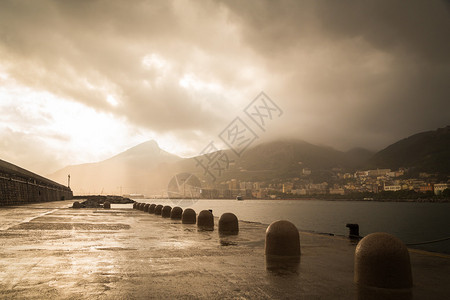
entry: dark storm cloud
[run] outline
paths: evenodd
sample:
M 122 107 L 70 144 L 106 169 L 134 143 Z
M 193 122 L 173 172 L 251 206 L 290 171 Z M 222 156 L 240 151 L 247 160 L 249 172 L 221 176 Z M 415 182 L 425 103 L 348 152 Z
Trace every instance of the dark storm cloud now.
M 289 133 L 293 135 L 308 136 L 308 132 L 319 132 L 319 137 L 309 136 L 318 141 L 345 147 L 356 143 L 376 148 L 418 131 L 431 129 L 448 124 L 450 86 L 447 81 L 450 76 L 450 17 L 447 3 L 439 1 L 246 1 L 244 6 L 240 1 L 222 2 L 233 11 L 233 20 L 240 23 L 241 32 L 247 43 L 261 56 L 266 57 L 274 78 L 286 78 L 277 88 L 280 99 L 292 99 L 286 106 L 304 121 L 296 122 L 297 128 Z
M 450 20 L 448 3 L 436 1 L 160 1 L 2 1 L 0 5 L 0 62 L 12 77 L 27 86 L 48 91 L 86 104 L 100 111 L 109 112 L 156 132 L 187 132 L 195 130 L 214 137 L 262 89 L 286 111 L 283 117 L 265 137 L 292 136 L 314 142 L 345 148 L 359 145 L 374 148 L 379 148 L 415 132 L 447 125 L 450 69 Z M 192 73 L 204 82 L 218 84 L 219 89 L 184 87 L 179 84 L 181 78 Z M 161 61 L 146 66 L 142 64 L 143 58 L 154 53 Z M 109 93 L 120 103 L 116 107 L 106 101 Z
M 288 48 L 301 46 L 312 50 L 319 46 L 325 41 L 331 42 L 345 39 L 362 38 L 376 49 L 382 49 L 389 52 L 404 52 L 427 61 L 433 61 L 441 65 L 442 60 L 449 62 L 450 44 L 448 40 L 448 34 L 450 30 L 450 22 L 448 5 L 443 1 L 389 1 L 259 1 L 223 1 L 234 13 L 237 21 L 243 23 L 242 32 L 250 43 L 259 51 L 283 55 Z

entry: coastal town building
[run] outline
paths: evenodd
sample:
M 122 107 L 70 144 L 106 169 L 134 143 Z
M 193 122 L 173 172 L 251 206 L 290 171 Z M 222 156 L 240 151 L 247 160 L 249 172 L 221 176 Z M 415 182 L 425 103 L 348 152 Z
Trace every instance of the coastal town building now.
M 438 184 L 434 184 L 434 194 L 437 195 L 442 195 L 443 191 L 449 187 L 450 186 L 446 183 L 436 183 Z
M 344 188 L 330 188 L 329 192 L 330 194 L 339 195 L 345 195 L 345 191 Z
M 368 170 L 367 173 L 368 176 L 373 177 L 385 176 L 386 175 L 390 172 L 391 172 L 391 169 L 377 169 L 373 170 Z
M 409 195 L 415 197 L 412 193 L 420 193 L 439 196 L 443 195 L 444 191 L 450 187 L 449 183 L 436 181 L 436 177 L 420 177 L 414 178 L 405 176 L 406 169 L 392 170 L 388 169 L 358 170 L 352 173 L 347 172 L 339 168 L 321 173 L 328 177 L 319 176 L 321 171 L 314 172 L 307 168 L 301 168 L 295 177 L 282 179 L 278 179 L 267 181 L 248 181 L 231 178 L 204 188 L 201 197 L 206 198 L 228 198 L 232 199 L 241 196 L 247 199 L 289 198 L 328 195 L 344 196 L 359 193 L 371 193 L 376 194 L 386 192 L 394 192 L 405 191 L 402 197 Z M 311 171 L 312 176 L 304 176 Z
M 402 189 L 400 185 L 384 185 L 384 191 L 398 191 Z
M 420 186 L 420 187 L 419 191 L 423 193 L 428 192 L 433 192 L 433 188 L 432 184 L 428 183 L 428 184 Z
M 302 171 L 302 175 L 307 175 L 305 176 L 310 175 L 311 175 L 312 172 L 311 169 L 307 168 L 303 168 Z

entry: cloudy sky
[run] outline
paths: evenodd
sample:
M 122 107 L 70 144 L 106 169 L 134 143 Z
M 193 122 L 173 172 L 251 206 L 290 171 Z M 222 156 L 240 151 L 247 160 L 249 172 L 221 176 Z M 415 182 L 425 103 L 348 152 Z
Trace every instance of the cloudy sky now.
M 186 157 L 198 154 L 210 141 L 219 140 L 218 135 L 263 90 L 283 111 L 283 115 L 272 122 L 265 132 L 257 132 L 261 140 L 292 137 L 345 150 L 358 146 L 378 150 L 399 139 L 421 131 L 431 130 L 450 124 L 450 3 L 446 1 L 167 1 L 37 1 L 5 0 L 0 2 L 0 158 L 44 175 L 66 165 L 102 160 L 144 141 L 154 138 L 164 150 Z

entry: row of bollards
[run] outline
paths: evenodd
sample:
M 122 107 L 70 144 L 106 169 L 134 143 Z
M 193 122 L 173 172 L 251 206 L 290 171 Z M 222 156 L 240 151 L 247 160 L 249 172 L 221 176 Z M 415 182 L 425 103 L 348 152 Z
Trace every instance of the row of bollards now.
M 354 261 L 354 282 L 361 286 L 389 289 L 408 289 L 412 287 L 412 275 L 409 255 L 406 245 L 399 239 L 392 235 L 385 233 L 372 233 L 361 239 L 356 247 Z M 301 253 L 299 231 L 293 223 L 285 220 L 279 220 L 269 225 L 266 231 L 265 244 L 265 254 L 268 261 L 273 259 L 277 260 L 286 259 L 298 263 Z M 179 207 L 174 207 L 151 204 L 134 203 L 133 208 L 171 219 L 181 219 L 183 224 L 196 224 L 200 230 L 214 230 L 214 218 L 212 212 L 207 210 L 202 210 L 197 217 L 195 210 L 188 208 L 184 210 Z M 219 234 L 238 234 L 239 230 L 238 219 L 233 213 L 224 213 L 219 220 Z M 355 224 L 347 224 L 350 230 L 350 237 L 359 237 L 359 226 Z
M 413 284 L 411 267 L 409 253 L 407 247 L 401 240 L 390 234 L 386 233 L 372 233 L 361 239 L 356 248 L 354 260 L 354 281 L 359 285 L 379 288 L 394 289 L 407 289 L 411 288 Z M 265 252 L 266 256 L 285 257 L 299 257 L 301 253 L 300 244 L 299 232 L 295 225 L 288 221 L 282 220 L 271 223 L 266 231 L 265 248 Z M 353 229 L 349 237 L 359 237 L 359 226 L 356 224 L 349 224 L 348 228 Z
M 354 260 L 354 281 L 358 284 L 362 286 L 390 289 L 407 289 L 411 288 L 413 284 L 411 267 L 409 253 L 407 247 L 401 240 L 390 234 L 386 233 L 372 233 L 361 239 L 356 248 Z M 282 220 L 271 223 L 266 231 L 265 248 L 265 252 L 266 256 L 285 257 L 299 257 L 301 253 L 300 244 L 299 232 L 295 225 L 288 221 Z M 349 224 L 352 231 L 349 237 L 359 237 L 359 226 L 356 224 Z
M 210 210 L 203 210 L 197 215 L 193 209 L 189 208 L 184 210 L 180 207 L 175 207 L 152 204 L 135 202 L 133 205 L 133 209 L 141 210 L 150 214 L 159 215 L 164 218 L 169 218 L 175 220 L 181 220 L 182 224 L 197 224 L 197 226 L 200 230 L 209 231 L 214 231 L 214 216 Z M 232 213 L 224 213 L 219 220 L 219 234 L 232 235 L 238 234 L 239 228 L 238 218 Z

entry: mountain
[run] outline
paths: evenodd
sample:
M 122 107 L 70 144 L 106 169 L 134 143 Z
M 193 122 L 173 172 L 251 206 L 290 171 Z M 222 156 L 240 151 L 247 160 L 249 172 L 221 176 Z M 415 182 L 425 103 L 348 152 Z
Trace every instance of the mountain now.
M 160 149 L 156 141 L 152 140 L 142 143 L 104 161 L 105 163 L 114 164 L 125 164 L 134 167 L 138 167 L 152 168 L 156 166 L 161 163 L 174 162 L 181 159 L 181 158 L 177 156 Z
M 314 169 L 328 169 L 342 165 L 343 161 L 343 153 L 332 148 L 314 145 L 304 141 L 294 140 L 282 140 L 261 144 L 244 152 L 242 158 L 238 160 L 241 167 L 248 170 L 279 170 L 288 169 L 294 165 L 299 165 L 303 167 L 308 167 Z
M 167 166 L 179 161 L 182 158 L 162 150 L 155 141 L 149 141 L 138 145 L 104 161 L 99 162 L 68 166 L 48 176 L 58 182 L 67 182 L 67 177 L 70 173 L 71 187 L 75 194 L 106 194 L 143 193 L 156 193 L 160 192 L 160 187 L 167 184 L 170 172 Z
M 184 159 L 161 150 L 155 141 L 147 141 L 101 162 L 68 166 L 50 175 L 49 178 L 65 184 L 69 173 L 71 177 L 71 187 L 75 194 L 122 194 L 127 193 L 160 194 L 165 192 L 171 178 L 177 174 L 185 172 L 193 174 L 202 180 L 208 181 L 208 177 L 197 162 L 202 156 Z M 363 149 L 355 149 L 348 152 L 344 152 L 328 147 L 314 145 L 300 140 L 282 140 L 260 144 L 247 150 L 239 158 L 230 150 L 224 150 L 231 162 L 228 170 L 221 174 L 216 183 L 234 178 L 246 181 L 264 181 L 276 178 L 286 178 L 299 176 L 304 168 L 315 170 L 328 170 L 335 167 L 342 168 L 353 168 L 361 164 L 371 153 Z
M 292 140 L 281 140 L 259 144 L 246 150 L 239 158 L 230 150 L 225 150 L 224 152 L 232 162 L 228 170 L 223 173 L 217 181 L 220 182 L 234 178 L 243 181 L 269 181 L 273 179 L 281 179 L 285 178 L 298 177 L 302 174 L 302 169 L 307 168 L 316 171 L 329 172 L 332 168 L 353 169 L 363 165 L 372 154 L 373 156 L 373 152 L 360 148 L 351 150 L 347 152 L 343 152 L 330 147 L 314 145 L 304 141 L 290 139 Z M 185 160 L 179 162 L 180 169 L 193 174 L 200 178 L 206 179 L 204 175 L 204 170 L 200 167 L 196 167 L 196 160 L 202 160 L 201 156 Z
M 240 181 L 264 181 L 281 180 L 301 176 L 303 169 L 309 169 L 313 171 L 309 178 L 319 182 L 328 180 L 333 174 L 331 170 L 335 167 L 347 172 L 359 169 L 387 168 L 396 169 L 403 167 L 418 171 L 448 174 L 450 169 L 450 126 L 438 130 L 420 133 L 401 140 L 376 153 L 362 148 L 355 148 L 345 152 L 328 147 L 316 145 L 300 140 L 281 140 L 263 143 L 247 149 L 239 158 L 230 150 L 224 150 L 230 161 L 229 168 L 217 176 L 215 183 L 221 183 L 234 178 Z M 166 192 L 169 182 L 178 173 L 189 173 L 193 174 L 206 183 L 212 180 L 198 163 L 199 160 L 208 161 L 206 155 L 183 159 L 160 149 L 155 141 L 148 141 L 101 162 L 69 166 L 50 175 L 49 178 L 63 184 L 67 183 L 67 174 L 71 175 L 71 187 L 75 194 L 111 194 L 142 193 L 148 195 L 156 194 L 160 195 Z M 209 171 L 214 170 L 215 166 L 211 164 Z
M 356 148 L 351 149 L 344 154 L 347 163 L 347 167 L 354 169 L 359 169 L 364 168 L 364 167 L 367 162 L 375 153 L 375 152 L 360 147 L 356 147 Z
M 372 168 L 386 168 L 397 169 L 400 167 L 409 168 L 414 171 L 421 172 L 448 174 L 450 173 L 450 125 L 433 131 L 422 132 L 401 140 L 376 153 L 367 163 L 367 167 Z
M 358 157 L 353 158 L 344 152 L 334 149 L 330 147 L 314 145 L 300 140 L 282 140 L 261 144 L 250 149 L 243 153 L 242 157 L 238 159 L 236 163 L 241 170 L 254 171 L 269 171 L 274 175 L 284 177 L 297 177 L 304 167 L 314 170 L 328 170 L 334 168 L 350 168 L 359 164 Z

